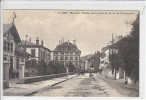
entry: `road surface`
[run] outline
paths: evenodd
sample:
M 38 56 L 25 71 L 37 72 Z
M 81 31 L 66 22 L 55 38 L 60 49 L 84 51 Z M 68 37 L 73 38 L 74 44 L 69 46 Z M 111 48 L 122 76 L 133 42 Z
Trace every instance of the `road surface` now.
M 40 96 L 57 97 L 124 97 L 123 95 L 119 93 L 116 89 L 111 88 L 108 84 L 101 79 L 99 78 L 95 75 L 93 77 L 89 77 L 89 74 L 84 74 L 86 75 L 82 75 L 78 76 L 66 81 L 59 84 L 51 87 L 47 87 L 43 90 L 40 91 L 35 94 L 32 95 L 35 96 Z

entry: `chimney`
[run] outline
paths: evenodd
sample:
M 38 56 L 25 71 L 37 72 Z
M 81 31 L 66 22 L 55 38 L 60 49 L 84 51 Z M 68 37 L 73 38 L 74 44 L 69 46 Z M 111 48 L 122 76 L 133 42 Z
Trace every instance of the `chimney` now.
M 43 39 L 41 42 L 41 46 L 45 45 L 44 44 Z
M 31 36 L 29 40 L 31 43 Z
M 37 36 L 36 41 L 36 45 L 39 45 L 39 38 Z
M 73 40 L 73 44 L 76 45 L 76 40 L 77 39 Z
M 63 44 L 64 42 L 64 37 L 63 39 Z
M 68 46 L 70 42 L 68 39 Z

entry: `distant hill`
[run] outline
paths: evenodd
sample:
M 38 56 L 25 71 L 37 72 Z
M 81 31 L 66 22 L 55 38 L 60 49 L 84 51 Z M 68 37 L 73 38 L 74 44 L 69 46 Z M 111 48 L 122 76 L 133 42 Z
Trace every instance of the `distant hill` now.
M 87 55 L 83 56 L 80 58 L 83 62 L 84 61 L 90 57 L 94 55 L 95 54 L 89 54 Z

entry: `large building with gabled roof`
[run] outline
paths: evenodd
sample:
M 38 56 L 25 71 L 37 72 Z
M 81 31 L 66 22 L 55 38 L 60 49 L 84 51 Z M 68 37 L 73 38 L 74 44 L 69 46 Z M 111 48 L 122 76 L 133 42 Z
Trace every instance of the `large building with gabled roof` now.
M 72 63 L 78 71 L 79 67 L 80 67 L 80 58 L 81 52 L 78 48 L 76 44 L 76 40 L 74 40 L 73 43 L 70 43 L 69 41 L 61 43 L 58 45 L 56 47 L 53 52 L 53 57 L 54 61 L 59 62 L 63 64 L 65 65 L 63 66 L 67 66 L 67 64 Z

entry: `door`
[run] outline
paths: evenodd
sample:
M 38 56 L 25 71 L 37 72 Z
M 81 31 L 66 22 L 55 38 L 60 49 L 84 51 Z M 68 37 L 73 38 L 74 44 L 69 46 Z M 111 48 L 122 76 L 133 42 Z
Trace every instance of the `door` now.
M 18 72 L 16 76 L 17 77 L 19 77 L 19 58 L 17 58 L 17 68 Z
M 9 74 L 9 78 L 13 78 L 13 58 L 10 58 L 10 65 Z

